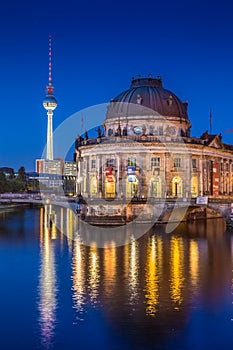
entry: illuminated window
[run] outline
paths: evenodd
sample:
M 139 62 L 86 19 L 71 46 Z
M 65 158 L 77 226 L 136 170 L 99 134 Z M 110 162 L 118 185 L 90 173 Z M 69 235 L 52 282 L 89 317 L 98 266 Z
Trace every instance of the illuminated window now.
M 151 158 L 151 167 L 160 167 L 160 158 L 158 157 L 155 157 Z
M 181 167 L 181 158 L 174 158 L 174 167 L 179 168 Z
M 128 159 L 128 166 L 136 166 L 136 157 L 131 157 L 129 158 Z

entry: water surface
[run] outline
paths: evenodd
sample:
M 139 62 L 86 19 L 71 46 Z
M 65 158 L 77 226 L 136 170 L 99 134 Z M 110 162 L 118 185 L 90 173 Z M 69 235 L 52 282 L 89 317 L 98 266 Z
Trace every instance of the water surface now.
M 71 211 L 68 215 L 69 220 L 65 225 L 65 232 L 61 233 L 55 225 L 45 226 L 44 208 L 23 208 L 17 207 L 0 213 L 0 274 L 1 278 L 0 297 L 0 336 L 2 349 L 57 349 L 144 349 L 232 349 L 233 335 L 233 308 L 232 237 L 231 232 L 226 232 L 223 220 L 219 219 L 179 226 L 172 234 L 166 234 L 163 226 L 155 226 L 137 241 L 131 232 L 129 243 L 118 247 L 111 242 L 101 249 L 94 240 L 90 246 L 83 245 L 77 238 L 74 223 L 77 219 Z

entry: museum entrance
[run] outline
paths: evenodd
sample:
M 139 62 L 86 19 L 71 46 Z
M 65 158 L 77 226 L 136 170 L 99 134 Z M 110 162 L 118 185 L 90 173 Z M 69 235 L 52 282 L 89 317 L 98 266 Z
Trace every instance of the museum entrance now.
M 137 196 L 138 190 L 138 180 L 135 175 L 129 175 L 126 181 L 126 198 L 131 199 L 129 198 L 135 197 Z
M 179 176 L 175 176 L 172 181 L 172 196 L 175 197 L 182 197 L 182 180 Z

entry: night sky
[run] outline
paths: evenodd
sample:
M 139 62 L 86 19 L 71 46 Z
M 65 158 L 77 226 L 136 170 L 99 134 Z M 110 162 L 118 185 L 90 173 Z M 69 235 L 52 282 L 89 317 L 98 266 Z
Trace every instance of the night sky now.
M 131 77 L 140 73 L 142 77 L 152 73 L 154 77 L 161 74 L 164 87 L 174 92 L 183 102 L 189 100 L 188 111 L 192 126 L 191 136 L 199 136 L 209 128 L 210 106 L 213 114 L 213 133 L 222 133 L 224 143 L 233 143 L 233 133 L 226 133 L 228 129 L 233 129 L 233 36 L 233 1 L 178 1 L 157 1 L 153 0 L 135 1 L 63 1 L 41 1 L 13 1 L 1 3 L 0 20 L 1 54 L 0 61 L 1 134 L 0 141 L 0 166 L 10 166 L 16 170 L 23 164 L 28 172 L 35 169 L 35 159 L 40 158 L 46 141 L 47 116 L 42 104 L 48 77 L 48 36 L 53 35 L 53 83 L 58 106 L 54 114 L 54 129 L 72 114 L 90 106 L 107 102 L 112 98 L 130 86 Z

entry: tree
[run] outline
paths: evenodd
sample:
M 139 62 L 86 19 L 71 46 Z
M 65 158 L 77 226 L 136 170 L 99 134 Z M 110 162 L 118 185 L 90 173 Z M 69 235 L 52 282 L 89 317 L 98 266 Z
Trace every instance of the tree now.
M 17 182 L 21 183 L 20 184 L 20 190 L 23 191 L 26 189 L 26 177 L 25 168 L 22 166 L 18 169 L 18 173 Z
M 22 165 L 18 170 L 18 180 L 24 182 L 26 182 L 26 176 L 25 169 Z
M 9 179 L 14 179 L 15 175 L 14 174 L 14 169 L 13 168 L 9 168 Z
M 7 182 L 5 174 L 2 172 L 0 172 L 0 193 L 3 193 L 7 191 Z

